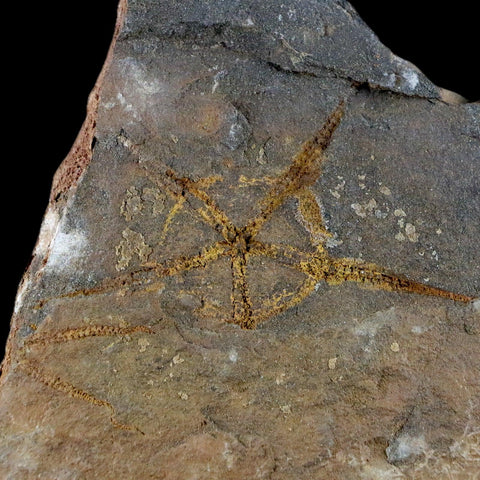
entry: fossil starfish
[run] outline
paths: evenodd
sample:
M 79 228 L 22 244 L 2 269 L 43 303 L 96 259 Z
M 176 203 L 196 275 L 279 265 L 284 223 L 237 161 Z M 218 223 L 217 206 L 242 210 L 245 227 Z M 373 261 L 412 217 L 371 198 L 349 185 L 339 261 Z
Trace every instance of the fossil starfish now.
M 319 179 L 325 152 L 343 116 L 344 106 L 342 101 L 329 116 L 319 131 L 301 147 L 288 168 L 271 182 L 270 189 L 260 204 L 260 212 L 243 226 L 236 226 L 206 191 L 220 177 L 209 177 L 194 181 L 187 177 L 180 177 L 171 167 L 165 167 L 162 175 L 156 176 L 149 173 L 159 187 L 165 189 L 176 202 L 165 221 L 164 233 L 175 215 L 184 207 L 187 197 L 196 198 L 201 207 L 190 206 L 204 222 L 221 235 L 222 240 L 204 248 L 199 254 L 188 257 L 181 257 L 165 262 L 144 262 L 140 267 L 123 276 L 107 281 L 96 287 L 68 293 L 62 297 L 105 293 L 125 285 L 140 286 L 145 283 L 144 274 L 151 272 L 158 278 L 173 276 L 194 269 L 203 267 L 221 257 L 230 257 L 232 280 L 231 300 L 233 314 L 226 321 L 232 322 L 245 329 L 254 329 L 257 324 L 301 302 L 314 291 L 320 281 L 335 285 L 347 281 L 354 282 L 377 289 L 443 297 L 456 301 L 469 302 L 471 297 L 414 281 L 400 275 L 392 273 L 377 265 L 350 258 L 336 258 L 331 256 L 323 246 L 330 234 L 324 226 L 320 208 L 310 187 Z M 284 299 L 266 307 L 253 308 L 248 281 L 248 267 L 249 259 L 256 256 L 267 256 L 288 267 L 301 272 L 305 277 L 304 282 L 297 291 L 287 294 Z M 302 251 L 290 245 L 277 245 L 259 241 L 255 238 L 275 211 L 291 197 L 296 198 L 299 211 L 310 234 L 313 251 Z M 135 151 L 135 147 L 125 138 L 124 145 Z
M 343 103 L 340 103 L 314 137 L 305 142 L 286 170 L 270 182 L 270 189 L 259 205 L 259 213 L 242 227 L 237 227 L 219 207 L 206 190 L 220 178 L 209 177 L 194 181 L 190 178 L 178 176 L 172 168 L 164 168 L 162 175 L 147 175 L 173 198 L 174 204 L 167 216 L 162 235 L 163 239 L 171 222 L 187 203 L 204 223 L 219 233 L 222 239 L 204 248 L 197 255 L 180 257 L 166 262 L 144 262 L 141 266 L 92 288 L 78 290 L 45 300 L 38 304 L 36 308 L 42 308 L 49 300 L 110 293 L 126 287 L 136 291 L 143 289 L 152 292 L 152 284 L 144 277 L 151 273 L 156 279 L 178 275 L 190 270 L 201 268 L 222 257 L 229 257 L 232 277 L 231 296 L 232 312 L 227 321 L 232 322 L 244 329 L 254 329 L 258 323 L 266 320 L 300 303 L 315 290 L 320 281 L 335 285 L 348 281 L 383 290 L 444 297 L 455 301 L 470 302 L 471 297 L 420 283 L 390 272 L 376 265 L 349 258 L 337 258 L 330 255 L 323 245 L 331 234 L 325 228 L 320 208 L 314 195 L 310 188 L 320 177 L 324 154 L 343 116 Z M 155 334 L 151 327 L 143 325 L 136 326 L 93 325 L 35 334 L 26 340 L 20 355 L 20 368 L 33 378 L 51 388 L 108 410 L 112 424 L 117 428 L 142 432 L 135 426 L 119 422 L 112 404 L 43 369 L 27 356 L 27 352 L 38 346 L 78 341 L 89 337 L 112 336 L 125 336 L 138 333 Z M 304 275 L 304 281 L 296 291 L 288 293 L 277 300 L 255 309 L 252 304 L 248 281 L 249 259 L 258 256 L 268 257 Z M 309 233 L 312 246 L 312 251 L 304 251 L 289 245 L 279 245 L 258 241 L 257 236 L 276 210 L 293 196 L 296 200 L 304 225 Z M 124 139 L 125 146 L 136 149 L 128 140 Z M 196 206 L 186 198 L 196 199 Z

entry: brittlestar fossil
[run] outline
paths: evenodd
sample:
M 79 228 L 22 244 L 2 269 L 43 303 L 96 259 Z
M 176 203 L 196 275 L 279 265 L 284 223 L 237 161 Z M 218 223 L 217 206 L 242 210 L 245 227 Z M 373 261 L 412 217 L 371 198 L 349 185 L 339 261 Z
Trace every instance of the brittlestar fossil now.
M 199 254 L 161 263 L 147 262 L 127 275 L 105 282 L 97 287 L 67 293 L 64 297 L 99 294 L 114 290 L 121 285 L 141 285 L 145 280 L 140 276 L 150 271 L 158 278 L 173 276 L 194 269 L 203 267 L 221 257 L 230 257 L 232 280 L 231 302 L 233 307 L 231 317 L 225 319 L 245 329 L 253 329 L 259 323 L 299 303 L 314 291 L 319 282 L 323 281 L 329 284 L 338 284 L 349 281 L 388 291 L 405 292 L 449 298 L 456 301 L 469 302 L 471 297 L 431 286 L 411 280 L 401 275 L 389 272 L 377 265 L 349 258 L 337 258 L 330 256 L 323 244 L 330 235 L 324 225 L 320 208 L 310 187 L 320 178 L 324 154 L 342 118 L 344 107 L 342 102 L 328 117 L 321 129 L 309 140 L 305 142 L 287 169 L 271 182 L 270 190 L 261 202 L 259 214 L 241 227 L 234 224 L 207 193 L 208 188 L 220 178 L 209 177 L 194 181 L 187 177 L 179 177 L 172 168 L 165 167 L 163 174 L 156 179 L 157 185 L 165 190 L 176 201 L 166 221 L 165 229 L 175 215 L 183 208 L 188 195 L 200 201 L 201 207 L 191 207 L 205 223 L 221 235 L 222 240 L 204 248 Z M 248 279 L 248 267 L 249 259 L 258 256 L 265 256 L 302 273 L 306 279 L 297 291 L 286 296 L 285 300 L 267 308 L 253 308 Z M 312 246 L 312 251 L 304 251 L 289 245 L 277 245 L 258 241 L 257 236 L 274 212 L 292 196 L 296 199 L 299 211 L 310 234 Z M 135 151 L 135 147 L 125 138 L 124 145 Z
M 471 297 L 424 284 L 390 272 L 374 264 L 350 258 L 337 258 L 330 255 L 324 245 L 330 234 L 324 224 L 320 208 L 311 188 L 320 176 L 324 153 L 343 117 L 344 106 L 342 102 L 328 117 L 321 129 L 309 140 L 304 143 L 287 168 L 277 177 L 270 181 L 270 188 L 259 204 L 259 213 L 244 225 L 240 227 L 234 224 L 208 193 L 208 189 L 221 178 L 211 177 L 195 180 L 180 176 L 170 167 L 164 166 L 162 173 L 143 172 L 175 201 L 167 216 L 163 229 L 164 234 L 175 216 L 187 205 L 201 221 L 220 235 L 222 239 L 205 247 L 196 255 L 179 257 L 165 262 L 143 262 L 140 266 L 92 288 L 79 290 L 45 300 L 36 307 L 40 308 L 53 299 L 106 294 L 127 288 L 152 291 L 151 279 L 145 280 L 145 275 L 153 275 L 156 279 L 180 275 L 185 272 L 203 268 L 221 258 L 229 258 L 231 273 L 231 313 L 224 319 L 245 329 L 253 329 L 260 323 L 300 303 L 314 291 L 320 281 L 335 285 L 349 281 L 382 290 L 443 297 L 454 301 L 469 302 Z M 300 272 L 304 279 L 299 288 L 267 306 L 254 307 L 249 286 L 248 272 L 250 259 L 263 256 L 273 259 L 289 269 Z M 306 251 L 287 244 L 281 245 L 258 240 L 259 233 L 272 216 L 289 198 L 295 198 L 305 227 L 310 235 L 311 249 Z M 106 325 L 86 328 L 75 328 L 46 335 L 35 335 L 26 342 L 26 346 L 40 344 L 65 342 L 95 336 L 128 335 L 136 332 L 153 333 L 149 326 L 123 327 Z M 114 409 L 109 402 L 101 400 L 69 383 L 45 373 L 26 358 L 24 362 L 26 372 L 50 387 L 99 406 L 107 407 L 112 412 L 112 421 L 117 427 L 132 428 L 121 424 L 114 419 Z M 123 137 L 124 146 L 137 153 L 136 148 L 129 140 Z M 189 197 L 197 203 L 188 202 Z

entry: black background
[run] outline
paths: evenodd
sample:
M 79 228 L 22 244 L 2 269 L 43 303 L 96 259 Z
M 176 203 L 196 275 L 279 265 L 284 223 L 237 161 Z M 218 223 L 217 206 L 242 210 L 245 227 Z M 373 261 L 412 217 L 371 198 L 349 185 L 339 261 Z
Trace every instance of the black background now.
M 103 65 L 113 33 L 116 17 L 117 0 L 84 0 L 80 2 L 31 2 L 3 12 L 4 28 L 12 28 L 4 37 L 2 50 L 3 70 L 3 126 L 2 204 L 2 276 L 3 280 L 0 322 L 0 359 L 8 330 L 17 287 L 31 257 L 48 199 L 53 174 L 68 152 L 84 120 L 87 98 Z M 463 95 L 470 101 L 478 101 L 480 97 L 478 75 L 479 42 L 478 19 L 473 10 L 474 1 L 458 1 L 441 10 L 440 2 L 404 0 L 400 2 L 351 0 L 352 4 L 381 41 L 397 55 L 415 64 L 437 85 Z

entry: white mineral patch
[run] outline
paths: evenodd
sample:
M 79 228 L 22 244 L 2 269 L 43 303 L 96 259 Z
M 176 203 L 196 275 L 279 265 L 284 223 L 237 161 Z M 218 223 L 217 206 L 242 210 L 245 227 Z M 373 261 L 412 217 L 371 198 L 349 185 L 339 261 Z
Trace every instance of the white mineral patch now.
M 236 363 L 238 359 L 238 354 L 236 350 L 235 349 L 231 349 L 229 352 L 228 356 L 230 361 L 233 363 Z
M 35 248 L 34 255 L 38 255 L 43 257 L 47 254 L 50 245 L 55 235 L 59 225 L 59 216 L 57 212 L 53 209 L 49 208 L 44 216 L 40 231 L 38 240 Z
M 386 86 L 390 87 L 394 87 L 395 85 L 396 79 L 396 75 L 393 73 L 389 73 L 385 72 L 383 75 L 385 78 L 385 82 Z
M 187 399 L 188 401 L 189 396 L 186 392 L 180 391 L 178 393 L 179 398 L 186 401 Z
M 235 111 L 231 113 L 230 117 L 226 122 L 230 124 L 228 128 L 228 133 L 226 133 L 222 142 L 231 150 L 235 150 L 241 146 L 247 139 L 250 133 L 250 127 L 248 121 L 243 114 L 239 111 L 235 109 Z
M 164 88 L 163 84 L 156 78 L 151 76 L 147 71 L 146 68 L 133 58 L 125 58 L 124 63 L 126 73 L 134 80 L 136 88 L 144 95 L 154 95 L 162 92 Z
M 228 442 L 224 442 L 224 450 L 222 453 L 222 455 L 225 461 L 227 470 L 232 470 L 234 466 L 235 460 L 235 456 L 231 449 L 229 444 Z
M 147 348 L 150 344 L 150 342 L 145 338 L 141 338 L 138 340 L 138 344 L 140 348 L 139 351 L 141 352 L 145 352 Z
M 78 229 L 73 229 L 68 231 L 63 231 L 60 227 L 57 231 L 50 246 L 50 248 L 46 268 L 51 270 L 64 271 L 76 268 L 77 261 L 85 255 L 88 242 L 84 232 Z
M 105 102 L 101 103 L 101 106 L 106 110 L 110 110 L 115 107 L 116 103 L 111 101 L 107 102 Z
M 333 190 L 330 189 L 329 191 L 331 194 L 333 196 L 338 199 L 341 197 L 340 193 L 337 192 L 339 191 Z
M 400 351 L 400 347 L 398 343 L 399 342 L 394 342 L 390 345 L 390 349 L 394 352 L 398 352 Z
M 55 238 L 58 230 L 59 229 L 60 219 L 58 212 L 51 208 L 49 208 L 44 216 L 39 235 L 34 251 L 34 255 L 43 258 L 47 257 L 50 249 L 50 246 Z M 18 313 L 23 303 L 24 294 L 28 289 L 31 283 L 30 277 L 24 276 L 17 292 L 14 308 L 14 312 Z
M 372 338 L 376 336 L 378 330 L 386 324 L 394 323 L 397 319 L 397 315 L 395 307 L 390 308 L 382 311 L 377 312 L 371 316 L 365 319 L 359 324 L 351 329 L 355 335 Z
M 328 248 L 334 248 L 338 246 L 343 244 L 343 240 L 338 240 L 337 238 L 337 234 L 333 234 L 335 235 L 332 237 L 328 237 L 325 241 L 325 246 Z
M 480 299 L 473 301 L 473 309 L 475 312 L 480 313 Z
M 234 148 L 233 145 L 237 145 L 238 141 L 238 138 L 242 135 L 243 131 L 242 125 L 239 123 L 232 123 L 230 127 L 228 137 L 229 142 L 228 145 L 232 145 L 232 148 Z
M 407 83 L 408 87 L 412 90 L 414 90 L 417 86 L 419 82 L 418 74 L 413 70 L 406 70 L 402 72 L 402 76 L 405 80 Z
M 215 93 L 216 90 L 220 84 L 220 81 L 227 73 L 226 69 L 221 71 L 216 73 L 213 78 L 214 82 L 212 88 L 212 93 Z
M 432 328 L 433 327 L 429 326 L 416 325 L 411 328 L 411 332 L 418 335 L 422 334 L 426 332 Z
M 152 251 L 151 247 L 145 243 L 145 239 L 141 233 L 133 231 L 127 227 L 122 233 L 123 238 L 116 247 L 116 253 L 117 259 L 116 270 L 119 271 L 123 270 L 128 267 L 134 257 L 138 257 L 143 263 L 147 260 Z
M 407 223 L 405 226 L 405 232 L 408 239 L 412 242 L 417 242 L 419 237 L 417 231 L 416 233 L 416 228 L 413 224 Z
M 386 448 L 386 452 L 388 461 L 393 463 L 406 460 L 410 457 L 416 457 L 423 454 L 427 449 L 427 445 L 423 436 L 421 435 L 416 437 L 408 434 L 403 434 L 398 437 Z
M 132 104 L 127 102 L 127 101 L 122 93 L 118 92 L 117 95 L 117 99 L 122 107 L 123 107 L 125 111 L 131 111 L 133 110 L 133 106 Z
M 176 365 L 184 362 L 185 361 L 180 355 L 179 353 L 172 358 L 172 364 Z
M 113 111 L 114 107 L 118 109 L 118 120 L 124 122 L 128 122 L 122 113 L 131 120 L 139 120 L 143 118 L 147 115 L 151 115 L 155 105 L 161 101 L 163 110 L 155 110 L 155 116 L 162 116 L 168 112 L 173 95 L 172 87 L 157 76 L 152 75 L 148 68 L 141 62 L 131 57 L 127 57 L 118 61 L 115 66 L 117 80 L 115 83 L 116 93 L 107 99 L 102 105 L 106 109 Z
M 358 203 L 353 203 L 352 205 L 351 203 L 351 208 L 354 210 L 357 215 L 362 217 L 366 217 L 366 213 L 364 207 Z
M 26 276 L 22 279 L 22 281 L 16 295 L 14 307 L 14 313 L 18 313 L 23 303 L 23 298 L 31 283 L 31 279 Z
M 376 208 L 377 207 L 377 203 L 375 199 L 371 198 L 368 202 L 365 202 L 361 204 L 357 203 L 351 204 L 351 208 L 354 210 L 357 215 L 363 218 L 365 218 L 368 214 L 373 212 Z
M 385 464 L 373 465 L 371 464 L 372 460 L 370 457 L 367 461 L 358 462 L 362 467 L 359 473 L 359 480 L 406 480 L 407 478 L 398 468 L 385 462 Z M 375 461 L 379 462 L 378 460 Z

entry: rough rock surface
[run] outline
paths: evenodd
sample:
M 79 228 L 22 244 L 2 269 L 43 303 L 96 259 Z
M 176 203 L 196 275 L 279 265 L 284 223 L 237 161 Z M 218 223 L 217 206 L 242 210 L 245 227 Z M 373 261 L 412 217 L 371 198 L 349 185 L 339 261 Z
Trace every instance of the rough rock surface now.
M 131 0 L 120 3 L 118 27 L 105 67 L 90 98 L 88 119 L 73 149 L 57 173 L 32 263 L 19 289 L 0 385 L 0 477 L 7 479 L 370 479 L 478 479 L 480 457 L 479 292 L 480 195 L 478 181 L 480 149 L 480 105 L 445 102 L 449 98 L 411 64 L 390 54 L 345 0 L 265 2 L 194 0 Z

